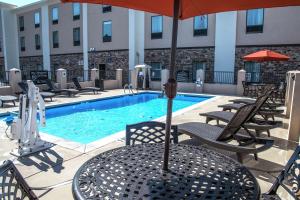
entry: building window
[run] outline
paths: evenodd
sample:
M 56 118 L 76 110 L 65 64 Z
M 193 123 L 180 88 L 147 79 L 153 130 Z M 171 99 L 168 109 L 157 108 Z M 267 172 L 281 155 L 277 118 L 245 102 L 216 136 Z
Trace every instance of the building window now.
M 53 36 L 52 34 L 53 39 L 52 37 L 53 41 L 53 48 L 59 48 L 59 38 L 58 31 L 53 31 Z
M 208 16 L 206 15 L 202 15 L 204 16 L 198 16 L 194 17 L 194 36 L 207 36 L 208 28 Z
M 19 32 L 24 31 L 24 16 L 20 16 L 19 19 L 19 29 L 21 31 Z
M 105 13 L 113 11 L 112 10 L 112 6 L 108 5 L 103 5 L 102 8 L 102 12 Z
M 205 70 L 205 62 L 195 62 L 197 61 L 193 62 L 192 67 L 192 81 L 195 82 L 197 81 L 197 70 L 201 70 L 199 69 Z M 200 80 L 203 81 L 205 80 Z
M 262 33 L 263 31 L 264 12 L 264 9 L 253 9 L 251 10 L 247 10 L 247 19 L 246 32 L 249 33 Z
M 152 81 L 159 81 L 161 80 L 161 76 L 162 64 L 159 62 L 151 62 L 150 64 L 151 68 L 151 72 L 150 76 Z
M 56 7 L 52 8 L 52 24 L 58 24 L 59 15 L 58 14 L 58 9 L 59 8 Z
M 80 46 L 80 28 L 79 27 L 77 28 L 73 28 L 73 46 Z
M 40 50 L 41 46 L 40 43 L 41 45 L 40 40 L 40 35 L 39 34 L 35 34 L 35 46 L 36 50 Z
M 79 20 L 80 18 L 80 11 L 81 13 L 80 8 L 80 3 L 73 3 L 73 20 Z
M 162 38 L 163 28 L 163 17 L 161 16 L 152 16 L 151 19 L 151 39 L 160 39 Z
M 24 37 L 20 37 L 20 47 L 21 51 L 25 51 L 25 37 L 23 36 Z
M 36 12 L 34 15 L 34 18 L 35 28 L 39 28 L 40 26 L 40 12 Z
M 111 42 L 112 38 L 112 22 L 110 21 L 104 21 L 103 24 L 103 34 L 102 32 L 103 38 L 103 42 Z
M 246 79 L 246 83 L 247 82 L 259 83 L 261 78 L 261 67 L 260 63 L 250 62 L 245 62 Z

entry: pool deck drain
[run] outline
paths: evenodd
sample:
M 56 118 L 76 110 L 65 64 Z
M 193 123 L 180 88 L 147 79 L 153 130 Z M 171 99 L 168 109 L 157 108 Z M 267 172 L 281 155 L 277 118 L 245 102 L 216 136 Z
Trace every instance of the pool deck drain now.
M 30 186 L 34 187 L 39 186 L 46 186 L 58 183 L 72 179 L 77 170 L 85 161 L 102 152 L 125 145 L 125 142 L 121 139 L 111 142 L 100 147 L 96 147 L 85 153 L 84 152 L 83 146 L 74 146 L 70 145 L 68 148 L 57 145 L 47 151 L 36 154 L 23 159 L 15 160 L 9 153 L 12 148 L 16 147 L 16 143 L 6 138 L 4 131 L 6 127 L 5 122 L 0 122 L 0 160 L 9 159 L 13 159 L 17 167 L 25 177 Z M 280 170 L 289 158 L 297 144 L 287 141 L 287 130 L 285 125 L 285 128 L 278 128 L 271 130 L 272 137 L 275 141 L 275 145 L 271 149 L 259 154 L 259 161 L 253 160 L 252 156 L 248 156 L 245 161 L 245 165 L 256 170 L 251 170 L 257 179 L 261 187 L 262 192 L 266 192 L 269 188 L 274 180 L 278 170 Z M 205 122 L 205 118 L 198 115 L 202 113 L 221 109 L 216 106 L 225 103 L 229 100 L 238 97 L 228 96 L 222 96 L 222 98 L 216 98 L 208 102 L 204 105 L 197 106 L 190 110 L 173 117 L 174 124 L 195 121 Z M 94 95 L 90 93 L 82 94 L 75 98 L 62 97 L 55 98 L 54 102 L 47 102 L 47 105 L 52 105 L 63 104 L 71 102 L 75 102 L 114 96 L 123 94 L 123 90 L 111 90 L 98 95 Z M 39 195 L 42 200 L 64 199 L 65 200 L 73 199 L 70 184 L 48 191 L 34 191 Z M 15 110 L 17 108 L 3 108 L 0 112 L 5 112 Z M 180 141 L 190 138 L 186 136 L 181 136 Z M 282 120 L 286 124 L 289 120 L 280 118 L 277 120 Z M 276 172 L 273 173 L 265 172 L 271 169 Z

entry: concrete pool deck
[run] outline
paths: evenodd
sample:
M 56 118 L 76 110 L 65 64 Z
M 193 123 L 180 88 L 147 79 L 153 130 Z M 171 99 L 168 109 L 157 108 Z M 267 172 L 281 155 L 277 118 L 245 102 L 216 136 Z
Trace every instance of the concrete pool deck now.
M 123 140 L 114 141 L 85 153 L 73 147 L 68 148 L 57 145 L 50 149 L 40 153 L 21 159 L 17 160 L 9 154 L 12 148 L 16 148 L 16 143 L 7 139 L 4 132 L 6 127 L 5 122 L 0 122 L 0 160 L 13 159 L 17 167 L 25 178 L 29 185 L 33 187 L 39 187 L 52 185 L 66 181 L 71 180 L 78 169 L 83 163 L 92 157 L 102 152 L 125 145 Z M 255 161 L 252 156 L 245 157 L 245 164 L 252 172 L 256 177 L 261 187 L 262 193 L 267 191 L 270 187 L 275 178 L 274 178 L 283 167 L 298 144 L 287 141 L 287 126 L 288 120 L 284 118 L 279 118 L 276 120 L 282 120 L 284 125 L 281 127 L 271 130 L 271 137 L 275 140 L 275 144 L 271 149 L 259 154 L 259 160 Z M 238 97 L 228 96 L 223 96 L 220 98 L 216 98 L 201 105 L 196 107 L 192 110 L 182 113 L 180 115 L 173 117 L 174 124 L 195 121 L 199 121 L 204 122 L 205 118 L 198 115 L 202 113 L 221 109 L 216 106 L 226 103 L 229 100 Z M 47 102 L 47 105 L 54 105 L 87 100 L 109 97 L 123 94 L 123 90 L 111 90 L 98 95 L 94 95 L 90 93 L 80 95 L 74 98 L 65 97 L 61 96 L 54 99 L 54 102 Z M 67 200 L 72 199 L 71 183 L 48 191 L 35 191 L 36 194 L 40 196 L 40 199 L 60 199 Z M 0 109 L 0 112 L 4 112 L 16 110 L 17 109 L 12 107 Z M 190 138 L 183 136 L 180 139 L 180 141 Z

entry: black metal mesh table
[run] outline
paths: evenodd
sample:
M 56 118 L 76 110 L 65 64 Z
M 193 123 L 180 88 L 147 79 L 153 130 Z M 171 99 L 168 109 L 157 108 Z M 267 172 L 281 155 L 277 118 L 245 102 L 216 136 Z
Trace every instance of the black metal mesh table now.
M 127 146 L 102 153 L 86 162 L 78 171 L 75 176 L 73 182 L 73 194 L 76 199 L 182 199 L 246 199 L 244 200 L 258 199 L 260 194 L 260 190 L 256 180 L 249 170 L 237 162 L 226 156 L 199 146 L 177 145 L 174 144 L 170 146 L 170 151 L 169 172 L 162 172 L 163 154 L 164 148 L 164 144 L 145 144 L 143 145 Z

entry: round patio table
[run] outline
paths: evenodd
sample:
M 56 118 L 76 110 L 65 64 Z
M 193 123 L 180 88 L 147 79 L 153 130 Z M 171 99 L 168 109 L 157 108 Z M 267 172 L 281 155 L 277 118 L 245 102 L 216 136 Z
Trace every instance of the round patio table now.
M 211 150 L 198 146 L 175 144 L 170 144 L 169 172 L 162 171 L 164 144 L 142 144 L 144 145 L 127 146 L 105 152 L 98 155 L 86 162 L 77 172 L 74 178 L 72 187 L 74 199 L 173 199 L 245 199 L 249 200 L 254 199 L 259 199 L 260 191 L 258 184 L 255 178 L 248 169 L 232 159 L 226 156 Z
M 12 102 L 15 107 L 15 102 L 17 99 L 17 97 L 13 96 L 5 95 L 7 96 L 0 96 L 0 101 L 1 107 L 4 107 L 4 103 Z

